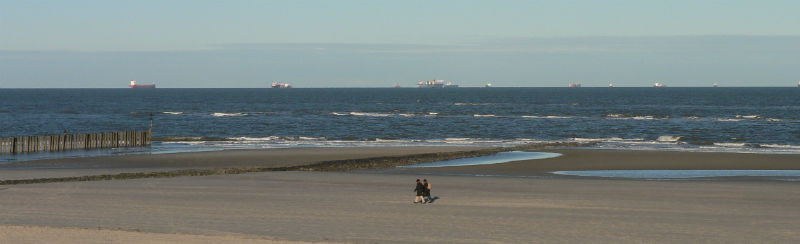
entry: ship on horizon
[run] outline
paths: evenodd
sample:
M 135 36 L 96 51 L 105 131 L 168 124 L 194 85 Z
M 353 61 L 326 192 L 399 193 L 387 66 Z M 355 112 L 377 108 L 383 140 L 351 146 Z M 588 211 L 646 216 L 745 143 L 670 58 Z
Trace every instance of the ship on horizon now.
M 287 83 L 282 83 L 277 81 L 273 81 L 271 87 L 272 88 L 292 88 L 291 84 Z
M 444 80 L 433 80 L 429 81 L 421 81 L 416 84 L 418 84 L 418 88 L 456 88 L 460 87 L 458 85 L 451 82 L 447 82 L 446 84 Z
M 156 84 L 155 83 L 149 84 L 136 84 L 136 81 L 131 79 L 129 87 L 132 88 L 156 88 Z

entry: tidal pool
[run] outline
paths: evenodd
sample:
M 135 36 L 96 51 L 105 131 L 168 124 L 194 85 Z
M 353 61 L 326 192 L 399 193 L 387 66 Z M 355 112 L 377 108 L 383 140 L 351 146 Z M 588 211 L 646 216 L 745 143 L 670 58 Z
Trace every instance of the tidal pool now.
M 800 170 L 588 170 L 586 171 L 557 171 L 551 173 L 562 175 L 597 177 L 622 178 L 643 179 L 683 179 L 713 177 L 800 177 Z
M 460 166 L 475 165 L 481 165 L 503 163 L 522 160 L 543 159 L 557 157 L 563 155 L 559 153 L 539 152 L 509 151 L 511 152 L 501 152 L 494 155 L 459 159 L 412 165 L 398 166 L 398 168 L 413 168 L 436 167 Z

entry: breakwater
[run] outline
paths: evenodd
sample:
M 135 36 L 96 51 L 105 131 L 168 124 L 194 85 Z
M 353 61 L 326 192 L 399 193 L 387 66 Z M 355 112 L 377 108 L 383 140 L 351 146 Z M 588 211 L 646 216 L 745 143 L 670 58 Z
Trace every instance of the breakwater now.
M 152 144 L 151 131 L 120 131 L 118 132 L 107 132 L 76 134 L 62 134 L 52 135 L 28 136 L 0 137 L 0 154 L 34 153 L 37 152 L 53 152 L 73 150 L 85 150 L 107 148 L 130 147 L 135 147 L 148 146 Z

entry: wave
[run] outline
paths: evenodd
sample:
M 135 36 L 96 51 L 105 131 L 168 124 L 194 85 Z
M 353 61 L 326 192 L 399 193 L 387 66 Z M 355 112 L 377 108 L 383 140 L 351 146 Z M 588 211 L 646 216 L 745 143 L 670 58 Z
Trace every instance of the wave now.
M 556 147 L 572 147 L 596 149 L 629 150 L 683 151 L 692 152 L 724 152 L 778 154 L 800 154 L 800 145 L 738 142 L 708 142 L 680 136 L 664 135 L 655 139 L 610 137 L 606 138 L 576 138 L 549 140 L 543 140 L 528 138 L 501 139 L 495 138 L 477 138 L 459 137 L 432 139 L 404 138 L 364 138 L 352 136 L 347 136 L 334 138 L 303 136 L 232 137 L 228 138 L 210 137 L 171 137 L 153 138 L 156 142 L 164 142 L 153 144 L 157 147 L 178 148 L 174 150 L 188 150 L 183 147 L 198 148 L 205 150 L 279 148 L 308 147 L 359 147 L 392 146 L 463 146 L 500 147 L 527 145 L 541 145 L 550 144 Z M 157 149 L 161 151 L 168 151 L 172 149 Z
M 293 138 L 291 137 L 267 136 L 269 137 L 235 137 L 225 138 L 231 141 L 247 141 L 254 142 L 265 141 L 286 140 L 293 140 Z
M 152 139 L 153 141 L 172 142 L 181 142 L 200 141 L 228 141 L 231 139 L 219 137 L 188 137 L 178 136 L 174 136 L 172 137 L 153 137 Z
M 742 121 L 742 119 L 738 119 L 724 118 L 716 118 L 715 121 L 722 122 L 737 122 Z
M 357 116 L 377 117 L 385 117 L 392 116 L 392 114 L 388 113 L 379 113 L 361 112 L 350 112 L 350 115 Z
M 680 136 L 676 136 L 664 135 L 663 136 L 659 136 L 657 139 L 658 142 L 677 142 L 684 138 Z
M 493 114 L 473 114 L 473 117 L 498 117 L 497 115 Z
M 522 118 L 541 119 L 565 119 L 574 118 L 571 116 L 560 116 L 550 115 L 546 116 L 528 115 L 523 115 Z
M 326 138 L 324 137 L 307 137 L 301 136 L 297 138 L 300 140 L 306 140 L 319 141 L 326 140 Z
M 498 104 L 496 103 L 469 103 L 457 102 L 452 105 L 459 106 L 493 106 Z
M 211 116 L 218 117 L 231 117 L 246 116 L 249 114 L 245 113 L 230 113 L 214 112 L 216 113 L 212 113 Z
M 183 114 L 183 112 L 176 112 L 166 111 L 161 113 L 165 114 L 178 115 Z
M 763 118 L 759 115 L 737 115 L 734 117 L 741 119 L 758 119 Z
M 608 114 L 604 116 L 609 119 L 630 120 L 649 120 L 664 119 L 668 119 L 669 117 L 670 116 L 665 116 L 645 115 L 638 115 L 618 114 Z
M 426 114 L 404 113 L 387 113 L 367 112 L 332 112 L 329 114 L 337 116 L 353 116 L 374 117 L 389 117 L 394 116 L 411 117 L 423 115 L 423 116 Z
M 616 137 L 612 137 L 610 138 L 571 138 L 572 141 L 581 142 L 644 142 L 645 140 L 646 139 L 640 138 L 631 138 L 627 139 Z

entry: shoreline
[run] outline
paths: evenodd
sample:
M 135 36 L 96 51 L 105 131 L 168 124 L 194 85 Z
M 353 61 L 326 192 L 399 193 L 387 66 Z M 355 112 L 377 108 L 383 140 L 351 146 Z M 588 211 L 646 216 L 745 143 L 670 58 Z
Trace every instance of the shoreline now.
M 206 152 L 190 152 L 170 154 L 108 156 L 84 158 L 50 159 L 12 163 L 0 165 L 0 185 L 85 181 L 115 180 L 188 176 L 201 176 L 280 171 L 350 171 L 362 173 L 483 176 L 532 177 L 591 178 L 636 180 L 616 177 L 577 176 L 552 174 L 557 171 L 614 170 L 800 170 L 800 155 L 790 154 L 765 154 L 620 150 L 567 148 L 560 144 L 553 144 L 495 148 L 479 147 L 378 147 L 356 148 L 303 148 L 230 150 Z M 560 157 L 517 161 L 494 164 L 423 168 L 398 168 L 398 166 L 490 155 L 500 152 L 514 150 L 561 153 Z M 758 177 L 732 177 L 736 179 L 758 179 Z

